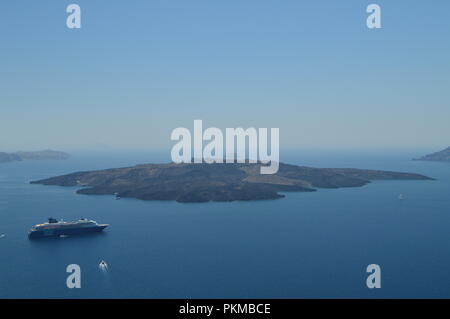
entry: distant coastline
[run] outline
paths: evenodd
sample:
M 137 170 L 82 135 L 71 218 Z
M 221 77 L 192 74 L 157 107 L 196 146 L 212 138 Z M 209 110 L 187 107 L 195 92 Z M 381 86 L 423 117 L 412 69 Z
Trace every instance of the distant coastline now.
M 36 160 L 66 160 L 71 156 L 68 154 L 63 152 L 51 150 L 44 150 L 42 151 L 25 152 L 21 151 L 12 153 L 0 152 L 0 163 L 4 163 L 17 161 Z
M 446 162 L 450 162 L 450 147 L 447 148 L 441 151 L 426 155 L 422 157 L 413 160 L 422 161 L 433 161 Z

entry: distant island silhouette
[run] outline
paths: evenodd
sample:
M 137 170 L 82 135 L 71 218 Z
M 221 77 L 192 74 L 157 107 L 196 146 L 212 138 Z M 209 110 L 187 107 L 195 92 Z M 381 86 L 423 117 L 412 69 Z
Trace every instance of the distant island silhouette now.
M 315 168 L 291 165 L 280 163 L 278 174 L 270 175 L 260 175 L 260 164 L 239 163 L 223 164 L 170 164 L 147 164 L 131 167 L 81 172 L 30 182 L 32 184 L 67 186 L 81 186 L 77 194 L 98 195 L 115 195 L 119 198 L 134 198 L 144 200 L 174 200 L 178 202 L 240 201 L 277 199 L 285 196 L 278 192 L 312 192 L 320 188 L 362 187 L 374 180 L 434 180 L 429 177 L 417 174 L 374 170 L 343 168 Z
M 12 162 L 13 161 L 36 160 L 64 160 L 69 158 L 71 156 L 68 154 L 63 152 L 50 150 L 42 150 L 44 151 L 25 152 L 19 151 L 21 152 L 8 153 L 4 152 L 0 152 L 0 163 Z
M 450 147 L 447 148 L 441 151 L 430 154 L 427 155 L 420 158 L 414 160 L 425 161 L 439 161 L 450 162 Z

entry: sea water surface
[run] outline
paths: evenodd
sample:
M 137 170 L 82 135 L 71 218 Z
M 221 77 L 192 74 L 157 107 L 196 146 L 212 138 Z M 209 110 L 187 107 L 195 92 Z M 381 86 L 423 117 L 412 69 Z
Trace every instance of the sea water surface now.
M 29 181 L 73 172 L 168 161 L 167 154 L 153 153 L 105 153 L 101 154 L 77 153 L 68 161 L 31 161 L 0 164 L 0 298 L 350 298 L 450 298 L 450 163 L 420 162 L 410 160 L 423 152 L 339 152 L 288 152 L 280 158 L 284 162 L 319 167 L 348 167 L 391 170 L 420 173 L 438 179 L 434 181 L 378 181 L 361 188 L 326 190 L 310 193 L 288 193 L 284 199 L 269 201 L 193 204 L 127 199 L 115 200 L 113 196 L 95 196 L 77 195 L 74 187 L 30 185 Z M 44 221 L 50 216 L 66 220 L 74 220 L 83 217 L 110 224 L 105 232 L 98 235 L 29 241 L 26 235 L 31 226 Z M 382 289 L 371 290 L 366 287 L 366 266 L 377 263 L 382 268 Z M 66 266 L 77 263 L 82 268 L 81 289 L 68 289 L 66 285 Z M 104 259 L 109 265 L 108 271 L 101 271 L 98 265 Z

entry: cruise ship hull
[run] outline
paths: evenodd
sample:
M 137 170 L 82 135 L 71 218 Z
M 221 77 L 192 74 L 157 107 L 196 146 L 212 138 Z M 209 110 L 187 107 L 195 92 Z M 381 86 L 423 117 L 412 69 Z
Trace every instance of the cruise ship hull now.
M 34 230 L 29 232 L 29 239 L 35 239 L 55 237 L 79 235 L 83 234 L 96 233 L 103 231 L 108 225 L 97 225 L 99 226 L 89 227 L 72 228 L 60 229 Z

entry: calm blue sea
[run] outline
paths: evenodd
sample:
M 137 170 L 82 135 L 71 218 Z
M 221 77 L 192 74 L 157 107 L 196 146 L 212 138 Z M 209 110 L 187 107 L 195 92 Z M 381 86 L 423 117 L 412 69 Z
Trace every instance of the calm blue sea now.
M 0 233 L 5 235 L 0 241 L 0 298 L 317 298 L 333 298 L 450 297 L 450 163 L 417 162 L 409 159 L 423 154 L 419 152 L 333 152 L 305 151 L 284 153 L 283 162 L 321 167 L 352 167 L 403 171 L 421 173 L 439 179 L 435 181 L 379 181 L 361 188 L 330 190 L 323 190 L 313 193 L 289 193 L 285 199 L 272 201 L 195 204 L 181 204 L 174 202 L 149 202 L 130 199 L 114 200 L 113 196 L 88 196 L 75 194 L 76 188 L 30 185 L 29 181 L 77 171 L 126 166 L 149 162 L 166 162 L 168 154 L 160 153 L 77 153 L 68 161 L 35 161 L 0 164 Z M 45 221 L 48 216 L 70 220 L 86 217 L 111 225 L 104 234 L 51 240 L 29 241 L 26 234 L 32 225 Z M 382 269 L 382 288 L 376 291 L 366 288 L 366 266 L 378 263 Z M 80 264 L 82 271 L 82 288 L 70 290 L 66 286 L 66 265 Z M 108 261 L 109 269 L 106 273 L 98 270 L 100 260 Z M 398 200 L 399 194 L 404 194 L 405 200 Z

